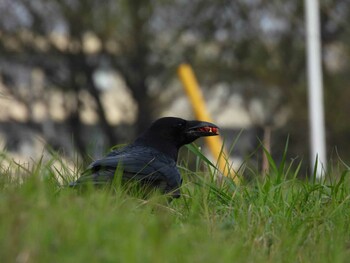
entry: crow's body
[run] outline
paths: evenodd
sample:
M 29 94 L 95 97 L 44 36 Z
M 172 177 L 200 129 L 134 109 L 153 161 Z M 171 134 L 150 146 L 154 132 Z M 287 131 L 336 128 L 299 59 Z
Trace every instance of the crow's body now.
M 82 185 L 87 182 L 95 184 L 104 184 L 112 181 L 116 173 L 118 166 L 123 172 L 122 181 L 136 180 L 145 186 L 158 189 L 163 193 L 169 193 L 175 198 L 180 197 L 181 176 L 176 166 L 178 152 L 180 147 L 193 141 L 202 136 L 210 136 L 218 134 L 218 127 L 211 123 L 196 121 L 186 121 L 180 118 L 166 117 L 156 121 L 141 135 L 131 144 L 120 149 L 112 151 L 105 157 L 92 163 L 78 180 L 70 185 L 74 187 Z
M 97 185 L 112 181 L 118 168 L 123 172 L 122 180 L 125 182 L 135 180 L 146 186 L 146 185 L 152 188 L 156 188 L 165 193 L 174 191 L 172 196 L 176 197 L 179 195 L 179 191 L 175 191 L 181 186 L 181 177 L 179 171 L 177 170 L 176 163 L 173 159 L 153 148 L 141 145 L 132 144 L 117 150 L 113 151 L 104 158 L 93 162 L 74 185 L 78 185 L 84 182 L 92 182 Z

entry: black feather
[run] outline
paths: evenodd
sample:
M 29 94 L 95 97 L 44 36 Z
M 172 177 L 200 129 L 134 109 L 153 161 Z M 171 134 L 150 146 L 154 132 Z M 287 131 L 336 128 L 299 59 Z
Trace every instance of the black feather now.
M 193 121 L 186 121 L 180 118 L 167 117 L 158 120 L 131 144 L 120 149 L 112 151 L 105 157 L 90 164 L 86 170 L 78 180 L 69 185 L 75 187 L 83 185 L 88 182 L 98 185 L 105 183 L 112 182 L 118 167 L 121 167 L 123 173 L 122 177 L 123 181 L 135 180 L 139 182 L 143 185 L 158 189 L 163 193 L 171 194 L 172 197 L 176 198 L 180 197 L 180 188 L 182 181 L 181 176 L 176 166 L 177 157 L 179 148 L 185 144 L 189 143 L 202 136 L 218 135 L 216 134 L 205 134 L 199 132 L 193 133 L 193 127 L 217 127 L 213 124 L 205 122 Z

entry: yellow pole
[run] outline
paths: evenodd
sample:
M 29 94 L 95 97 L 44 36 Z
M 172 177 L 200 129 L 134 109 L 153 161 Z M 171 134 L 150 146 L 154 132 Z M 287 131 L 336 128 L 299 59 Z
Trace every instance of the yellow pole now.
M 178 73 L 179 77 L 183 84 L 184 89 L 190 101 L 197 119 L 205 121 L 212 122 L 210 115 L 206 108 L 204 98 L 191 66 L 187 64 L 181 64 L 178 68 Z M 235 181 L 238 182 L 238 179 L 235 175 L 233 171 L 229 166 L 227 160 L 227 155 L 225 151 L 220 154 L 222 147 L 222 141 L 220 136 L 216 136 L 212 137 L 205 137 L 206 142 L 212 154 L 217 161 L 218 159 L 218 167 L 222 174 L 226 176 L 230 176 L 234 177 Z

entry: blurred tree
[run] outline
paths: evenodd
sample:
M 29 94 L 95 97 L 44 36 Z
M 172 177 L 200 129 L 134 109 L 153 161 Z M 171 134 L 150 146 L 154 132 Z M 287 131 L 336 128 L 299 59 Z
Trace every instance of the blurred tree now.
M 181 62 L 187 60 L 192 63 L 203 87 L 210 87 L 219 82 L 228 84 L 230 94 L 241 94 L 255 124 L 277 126 L 272 139 L 274 153 L 279 156 L 287 134 L 291 134 L 290 154 L 307 159 L 308 129 L 305 65 L 305 33 L 303 1 L 277 0 L 230 1 L 226 0 L 209 1 L 131 0 L 107 0 L 102 2 L 97 0 L 3 0 L 0 4 L 0 51 L 2 55 L 0 67 L 3 78 L 12 93 L 20 97 L 22 93 L 16 88 L 21 77 L 17 75 L 19 68 L 40 68 L 45 74 L 45 88 L 55 87 L 67 91 L 74 103 L 67 100 L 66 104 L 73 134 L 79 135 L 83 127 L 79 113 L 83 106 L 81 91 L 87 91 L 94 100 L 101 128 L 110 144 L 119 141 L 106 116 L 106 111 L 101 100 L 101 92 L 93 78 L 95 72 L 101 69 L 114 69 L 120 73 L 138 106 L 137 121 L 137 132 L 142 131 L 152 118 L 158 115 L 159 96 L 168 80 L 172 77 L 170 72 Z M 350 131 L 347 115 L 350 109 L 347 100 L 350 90 L 344 87 L 349 79 L 349 54 L 350 31 L 347 22 L 350 18 L 350 4 L 347 0 L 331 1 L 321 1 L 321 19 L 324 59 L 327 138 L 329 146 L 340 145 L 344 150 L 339 150 L 349 159 L 350 142 L 346 139 Z M 86 152 L 86 141 L 78 135 L 75 141 L 81 152 Z M 229 104 L 230 100 L 224 100 L 221 105 Z M 25 101 L 30 98 L 20 98 Z
M 81 136 L 82 123 L 79 114 L 83 104 L 79 95 L 82 90 L 86 90 L 90 93 L 96 104 L 96 110 L 101 128 L 107 139 L 107 145 L 118 142 L 117 138 L 106 117 L 106 112 L 100 97 L 100 91 L 93 77 L 97 70 L 101 68 L 115 68 L 122 76 L 138 106 L 137 123 L 137 132 L 142 131 L 151 120 L 156 101 L 148 94 L 147 78 L 155 74 L 154 67 L 158 67 L 157 61 L 150 62 L 150 46 L 149 20 L 152 13 L 152 6 L 150 1 L 131 0 L 125 1 L 106 1 L 102 2 L 95 0 L 53 0 L 49 1 L 41 0 L 36 1 L 22 0 L 4 0 L 0 6 L 2 15 L 0 19 L 0 49 L 3 55 L 2 68 L 2 74 L 7 86 L 11 87 L 11 93 L 16 94 L 17 65 L 30 69 L 36 68 L 41 70 L 45 73 L 46 88 L 55 87 L 67 91 L 73 99 L 74 103 L 71 107 L 67 106 L 70 126 L 73 134 L 77 135 L 75 141 L 80 152 L 86 152 L 86 143 Z M 6 63 L 15 66 L 10 69 L 5 67 Z M 21 101 L 29 99 L 22 97 Z M 90 42 L 94 42 L 92 48 Z

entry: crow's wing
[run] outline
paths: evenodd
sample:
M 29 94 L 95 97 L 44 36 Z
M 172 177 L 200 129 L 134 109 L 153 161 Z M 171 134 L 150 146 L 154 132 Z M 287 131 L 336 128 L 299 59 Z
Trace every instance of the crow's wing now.
M 152 148 L 143 146 L 133 146 L 131 145 L 119 150 L 112 152 L 106 157 L 92 163 L 83 174 L 75 183 L 74 185 L 78 185 L 87 181 L 99 184 L 113 180 L 117 168 L 123 171 L 123 176 L 121 177 L 125 180 L 137 180 L 142 182 L 146 182 L 150 184 L 165 184 L 164 192 L 172 192 L 179 188 L 181 184 L 181 177 L 176 165 L 175 161 L 162 153 Z

